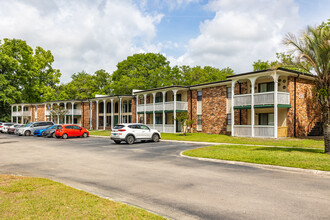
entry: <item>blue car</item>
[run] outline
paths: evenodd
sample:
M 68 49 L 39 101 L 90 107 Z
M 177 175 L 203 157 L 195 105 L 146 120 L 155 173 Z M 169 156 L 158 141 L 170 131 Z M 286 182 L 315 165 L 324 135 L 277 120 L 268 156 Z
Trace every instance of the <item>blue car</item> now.
M 47 128 L 39 129 L 35 130 L 33 134 L 35 136 L 41 137 L 42 136 L 42 132 L 43 132 L 48 129 L 52 127 L 53 125 L 49 126 Z

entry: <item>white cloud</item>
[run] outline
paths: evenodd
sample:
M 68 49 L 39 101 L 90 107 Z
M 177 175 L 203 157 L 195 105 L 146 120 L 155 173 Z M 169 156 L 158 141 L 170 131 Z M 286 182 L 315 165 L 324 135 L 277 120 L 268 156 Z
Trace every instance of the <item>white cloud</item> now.
M 153 45 L 152 41 L 156 35 L 156 25 L 163 19 L 161 14 L 150 15 L 142 12 L 130 0 L 124 1 L 116 0 L 82 1 L 46 0 L 48 1 L 38 0 L 27 1 L 19 0 L 11 0 L 13 1 L 0 0 L 0 13 L 1 17 L 0 22 L 0 39 L 7 38 L 17 38 L 25 40 L 34 48 L 38 46 L 51 50 L 55 58 L 54 67 L 61 69 L 63 81 L 69 81 L 72 74 L 82 70 L 92 73 L 99 69 L 103 68 L 110 72 L 114 70 L 117 63 L 136 52 L 159 52 L 161 49 L 161 44 Z
M 187 46 L 187 52 L 177 59 L 170 58 L 174 64 L 207 65 L 215 66 L 221 68 L 229 66 L 239 73 L 252 70 L 252 63 L 257 60 L 275 59 L 275 53 L 279 51 L 283 48 L 281 42 L 285 34 L 296 29 L 297 22 L 299 22 L 298 7 L 293 0 L 271 0 L 267 1 L 261 0 L 253 0 L 249 1 L 243 0 L 213 0 L 205 8 L 213 11 L 217 14 L 212 20 L 206 20 L 200 24 L 200 36 L 190 40 Z

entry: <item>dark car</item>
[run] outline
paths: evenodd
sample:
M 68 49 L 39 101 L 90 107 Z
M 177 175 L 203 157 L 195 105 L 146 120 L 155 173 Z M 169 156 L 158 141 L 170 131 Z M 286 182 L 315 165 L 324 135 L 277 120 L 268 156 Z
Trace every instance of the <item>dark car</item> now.
M 45 137 L 54 137 L 55 139 L 55 132 L 58 125 L 55 125 L 51 126 L 46 129 L 42 132 L 42 136 Z

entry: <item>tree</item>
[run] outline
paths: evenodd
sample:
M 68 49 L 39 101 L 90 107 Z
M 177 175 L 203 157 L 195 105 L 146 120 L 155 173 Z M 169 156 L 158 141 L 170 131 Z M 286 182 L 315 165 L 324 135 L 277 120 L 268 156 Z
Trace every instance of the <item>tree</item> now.
M 329 67 L 330 61 L 330 19 L 328 23 L 324 23 L 317 27 L 308 27 L 306 31 L 298 38 L 292 34 L 288 34 L 284 41 L 284 43 L 292 48 L 291 54 L 295 56 L 295 59 L 287 63 L 287 65 L 298 67 L 312 74 L 316 72 L 316 83 L 317 99 L 322 111 L 322 115 L 324 130 L 325 152 L 326 153 L 330 154 L 330 71 Z M 309 68 L 310 65 L 312 69 Z
M 154 88 L 161 84 L 160 81 L 163 81 L 164 72 L 170 70 L 169 66 L 169 62 L 164 56 L 160 54 L 150 53 L 142 53 L 140 54 L 135 54 L 132 56 L 128 56 L 127 59 L 122 61 L 117 64 L 117 70 L 113 72 L 112 77 L 112 83 L 111 87 L 114 94 L 132 94 L 132 89 L 149 89 Z
M 189 118 L 187 112 L 181 112 L 175 119 L 176 121 L 181 122 L 181 123 L 183 127 L 184 136 L 186 136 L 186 133 L 189 128 L 190 130 L 193 123 L 194 125 L 194 120 L 188 120 Z
M 62 123 L 64 120 L 64 118 L 68 112 L 68 110 L 61 106 L 57 105 L 53 105 L 52 109 L 49 111 L 51 116 L 52 116 L 52 118 L 56 119 L 58 118 Z
M 5 39 L 0 44 L 0 120 L 10 118 L 10 104 L 22 102 L 30 102 L 28 103 L 37 102 L 48 101 L 55 98 L 54 94 L 56 86 L 59 82 L 59 79 L 61 75 L 60 70 L 51 68 L 54 61 L 54 58 L 50 51 L 39 47 L 34 50 L 23 40 L 15 39 Z

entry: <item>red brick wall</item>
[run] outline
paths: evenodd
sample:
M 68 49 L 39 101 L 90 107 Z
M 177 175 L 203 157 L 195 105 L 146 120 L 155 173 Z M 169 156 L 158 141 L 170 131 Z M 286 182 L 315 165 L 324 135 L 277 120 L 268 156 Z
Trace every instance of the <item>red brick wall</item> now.
M 82 102 L 82 114 L 81 118 L 82 122 L 82 127 L 89 129 L 89 112 L 90 114 L 89 109 L 89 102 Z
M 296 87 L 296 136 L 306 136 L 320 119 L 321 112 L 318 103 L 317 103 L 315 91 L 313 90 L 314 86 L 314 82 L 306 79 L 297 78 Z M 294 136 L 294 77 L 288 77 L 288 90 L 290 93 L 290 99 L 291 107 L 288 112 L 287 116 L 288 134 L 290 136 Z
M 132 113 L 132 122 L 134 123 L 138 123 L 137 119 L 136 118 L 136 97 L 133 97 L 132 100 L 132 107 L 131 105 Z
M 192 114 L 192 120 L 194 120 L 194 124 L 192 126 L 192 131 L 195 132 L 197 131 L 197 90 L 193 90 L 192 93 L 192 109 L 190 109 L 190 92 L 189 92 L 187 97 L 188 99 L 188 115 L 191 120 L 191 117 L 190 117 Z
M 93 102 L 92 105 L 92 125 L 93 129 L 96 129 L 96 119 L 97 121 L 96 114 L 96 102 Z
M 235 84 L 235 88 L 234 91 L 235 95 L 242 94 L 247 94 L 247 82 L 244 82 L 240 83 L 236 82 Z M 240 87 L 241 84 L 241 93 L 239 88 Z
M 35 122 L 35 106 L 31 106 L 30 109 L 31 107 L 30 111 L 31 109 L 31 122 Z
M 42 105 L 38 105 L 37 108 L 37 120 L 40 121 L 44 121 L 45 119 L 45 106 L 43 103 Z
M 247 125 L 248 113 L 247 109 L 243 109 L 239 110 L 240 109 L 236 109 L 234 110 L 235 114 L 234 117 L 235 125 Z M 241 114 L 241 118 L 240 116 Z
M 202 90 L 202 130 L 204 133 L 223 134 L 227 134 L 226 128 L 227 124 L 226 123 L 227 114 L 226 116 L 226 95 L 227 91 L 226 86 L 218 86 L 214 87 L 206 88 Z

